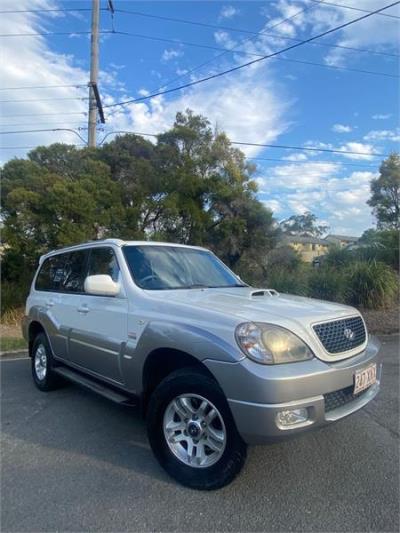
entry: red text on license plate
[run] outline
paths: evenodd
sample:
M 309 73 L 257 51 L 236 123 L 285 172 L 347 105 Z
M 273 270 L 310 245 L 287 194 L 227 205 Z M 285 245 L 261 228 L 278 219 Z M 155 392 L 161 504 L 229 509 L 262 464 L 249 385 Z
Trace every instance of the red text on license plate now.
M 362 391 L 366 389 L 372 385 L 376 382 L 376 364 L 373 364 L 362 370 L 357 371 L 355 374 L 354 390 L 354 394 L 357 394 Z

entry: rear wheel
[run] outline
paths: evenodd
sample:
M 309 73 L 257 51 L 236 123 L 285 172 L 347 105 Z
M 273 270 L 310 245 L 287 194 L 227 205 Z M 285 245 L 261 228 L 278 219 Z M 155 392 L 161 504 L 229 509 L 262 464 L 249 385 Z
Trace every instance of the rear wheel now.
M 62 380 L 54 371 L 54 361 L 52 357 L 50 345 L 45 334 L 40 332 L 35 338 L 33 343 L 32 350 L 31 364 L 32 366 L 32 374 L 35 385 L 42 391 L 48 391 L 56 389 L 62 385 Z
M 223 392 L 213 379 L 195 369 L 182 369 L 173 373 L 163 380 L 151 396 L 148 412 L 148 433 L 151 446 L 159 462 L 168 473 L 183 485 L 202 490 L 213 490 L 224 486 L 231 482 L 240 471 L 246 459 L 246 446 L 238 433 Z

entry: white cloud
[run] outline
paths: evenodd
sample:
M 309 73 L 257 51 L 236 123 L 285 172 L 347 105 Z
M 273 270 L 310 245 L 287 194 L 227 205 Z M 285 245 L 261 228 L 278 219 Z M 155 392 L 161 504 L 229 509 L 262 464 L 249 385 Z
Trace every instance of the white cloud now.
M 267 208 L 271 209 L 273 213 L 278 213 L 282 211 L 282 207 L 280 203 L 277 199 L 269 199 L 267 200 L 262 200 L 262 202 Z
M 170 127 L 174 120 L 176 112 L 189 108 L 195 112 L 207 117 L 212 125 L 216 125 L 227 133 L 231 140 L 261 143 L 270 143 L 276 140 L 278 136 L 287 130 L 288 125 L 284 117 L 290 103 L 279 99 L 276 95 L 272 84 L 253 76 L 239 74 L 228 79 L 219 80 L 219 82 L 201 85 L 190 91 L 180 95 L 173 100 L 167 100 L 161 96 L 142 103 L 129 105 L 110 119 L 112 125 L 124 123 L 124 127 L 137 131 L 157 133 Z M 259 147 L 246 147 L 240 148 L 249 156 L 254 156 L 263 149 Z
M 262 182 L 262 188 L 268 190 L 277 189 L 298 190 L 303 190 L 314 189 L 325 184 L 326 179 L 332 176 L 340 170 L 340 164 L 327 161 L 328 162 L 315 162 L 293 163 L 286 164 L 273 167 L 268 169 L 268 176 L 259 178 Z
M 87 137 L 88 77 L 87 63 L 70 55 L 53 52 L 44 36 L 31 36 L 21 39 L 8 38 L 2 41 L 2 57 L 8 59 L 2 61 L 0 67 L 1 87 L 27 87 L 26 89 L 2 91 L 2 100 L 15 100 L 2 104 L 2 118 L 9 131 L 48 129 L 63 128 L 76 130 L 84 139 Z M 60 6 L 51 0 L 19 0 L 17 9 L 23 12 L 0 18 L 0 33 L 29 33 L 54 29 L 47 24 L 55 17 L 67 17 L 55 12 L 37 14 L 32 12 L 24 13 L 23 10 L 48 9 L 58 8 Z M 10 134 L 2 136 L 1 162 L 5 162 L 13 156 L 23 157 L 28 149 L 7 149 L 6 147 L 17 147 L 47 145 L 56 142 L 63 142 L 71 144 L 82 144 L 83 142 L 75 133 L 67 131 L 42 131 L 44 132 Z M 109 91 L 118 97 L 122 95 L 126 96 L 124 85 L 118 79 L 119 65 L 111 64 L 108 71 L 100 71 L 99 78 L 104 104 L 114 101 Z M 16 1 L 2 0 L 3 10 L 15 10 Z M 29 89 L 33 86 L 64 86 L 51 88 Z M 83 45 L 89 47 L 88 41 Z
M 381 113 L 383 114 L 376 114 L 372 115 L 372 119 L 377 120 L 386 120 L 392 117 L 392 114 L 390 113 L 385 114 Z
M 332 127 L 332 131 L 338 133 L 348 133 L 352 131 L 352 127 L 348 125 L 338 124 L 334 124 Z
M 371 16 L 332 35 L 334 43 L 351 49 L 333 48 L 327 50 L 324 59 L 327 64 L 334 66 L 346 65 L 350 60 L 358 58 L 359 54 L 350 48 L 360 48 L 397 53 L 399 42 L 399 33 L 396 21 L 387 17 L 377 16 Z M 300 14 L 273 29 L 273 33 L 279 33 L 288 37 L 302 37 L 306 35 L 314 35 L 357 18 L 363 14 L 349 9 L 344 9 L 339 6 L 308 4 L 280 0 L 273 5 L 277 12 L 277 16 L 268 20 L 266 25 L 270 28 L 285 18 Z M 373 11 L 383 6 L 381 0 L 347 0 L 346 5 L 368 11 Z M 264 16 L 270 17 L 271 11 L 270 3 L 261 11 Z M 387 13 L 400 15 L 398 6 L 390 9 Z M 396 67 L 395 57 L 387 67 L 392 67 L 393 73 Z M 300 11 L 305 8 L 304 14 Z
M 273 82 L 272 71 L 264 69 L 248 69 L 218 80 L 199 85 L 185 92 L 176 93 L 172 96 L 155 98 L 150 101 L 121 108 L 106 109 L 108 130 L 128 130 L 159 133 L 172 125 L 176 112 L 188 108 L 209 118 L 212 124 L 227 132 L 232 139 L 263 143 L 273 143 L 281 133 L 287 131 L 289 124 L 286 118 L 286 113 L 292 102 L 281 86 L 277 88 Z M 17 48 L 12 38 L 4 40 L 3 53 L 5 57 L 12 57 L 13 61 L 2 62 L 1 79 L 3 86 L 58 85 L 82 85 L 81 90 L 74 87 L 37 91 L 29 90 L 4 94 L 4 99 L 18 99 L 87 97 L 87 85 L 88 75 L 86 62 L 81 64 L 72 57 L 53 52 L 45 37 L 38 36 L 27 39 L 19 39 Z M 45 122 L 61 120 L 61 126 L 86 128 L 87 101 L 78 100 L 68 100 L 68 111 L 66 111 L 66 100 L 30 103 L 4 104 L 2 110 L 4 117 L 11 115 L 9 123 L 34 122 L 34 130 L 42 127 Z M 110 65 L 110 71 L 101 72 L 103 104 L 108 105 L 120 100 L 126 100 L 132 97 L 118 78 L 122 65 Z M 61 132 L 43 132 L 30 137 L 29 134 L 6 138 L 9 146 L 47 144 L 55 141 L 77 143 L 81 142 L 73 133 Z M 4 33 L 31 32 L 46 28 L 46 17 L 41 14 L 25 13 L 13 16 L 12 25 L 3 18 L 1 24 Z M 19 10 L 58 7 L 52 0 L 20 0 Z M 181 54 L 179 47 L 164 50 L 164 60 L 171 60 Z M 17 152 L 2 150 L 4 161 L 15 155 L 24 156 L 23 150 Z M 249 147 L 244 149 L 248 155 L 256 155 L 263 148 Z M 43 116 L 28 118 L 15 116 L 23 113 L 43 113 Z M 10 0 L 3 0 L 4 9 L 12 9 L 15 3 Z M 148 87 L 142 86 L 138 92 L 139 96 L 147 96 Z M 153 71 L 154 76 L 160 76 L 159 72 Z M 48 117 L 44 113 L 51 113 L 55 116 Z M 70 116 L 66 113 L 79 113 Z M 86 137 L 84 129 L 81 134 Z
M 285 160 L 290 161 L 304 161 L 308 159 L 307 155 L 306 154 L 301 152 L 297 152 L 284 157 Z
M 393 51 L 395 54 L 399 41 L 399 36 L 397 24 L 394 20 L 386 17 L 376 16 L 372 16 L 363 20 L 358 23 L 347 27 L 341 30 L 337 44 L 345 47 L 366 48 L 370 48 L 382 51 Z M 350 58 L 354 57 L 355 53 L 350 50 L 336 48 L 329 51 L 325 59 L 326 63 L 330 65 L 338 66 L 346 64 Z M 373 11 L 381 7 L 383 3 L 379 0 L 351 0 L 348 5 L 367 10 L 367 11 Z M 331 7 L 331 13 L 335 13 L 338 23 L 348 22 L 363 14 L 343 9 Z M 391 10 L 386 12 L 396 14 L 396 11 Z M 336 25 L 331 22 L 330 27 Z
M 215 32 L 214 33 L 214 37 L 217 44 L 225 48 L 232 49 L 237 47 L 238 43 L 234 40 L 233 40 L 228 32 L 223 30 L 219 30 Z
M 229 6 L 223 6 L 220 12 L 220 18 L 225 18 L 229 19 L 232 18 L 239 13 L 239 10 L 233 6 L 231 5 L 227 5 Z
M 383 141 L 400 142 L 400 130 L 399 128 L 396 130 L 373 130 L 364 136 L 364 140 L 369 141 Z
M 357 160 L 374 160 L 374 155 L 377 151 L 373 145 L 359 142 L 348 142 L 338 148 L 343 151 L 355 152 L 359 152 L 359 154 L 350 154 L 352 153 L 345 154 L 341 154 L 345 158 Z
M 374 155 L 378 152 L 374 146 L 370 144 L 356 141 L 347 142 L 339 146 L 334 145 L 331 143 L 326 143 L 318 141 L 306 141 L 305 146 L 312 148 L 324 150 L 337 150 L 345 153 L 338 153 L 337 156 L 344 157 L 348 159 L 359 160 L 374 160 Z M 316 155 L 321 152 L 316 151 L 313 155 Z
M 179 49 L 165 49 L 161 57 L 163 62 L 167 62 L 172 60 L 183 56 L 184 54 L 183 50 Z
M 274 199 L 278 201 L 280 214 L 286 217 L 294 213 L 301 214 L 308 210 L 316 213 L 320 219 L 324 219 L 333 232 L 360 235 L 367 228 L 373 224 L 370 208 L 366 203 L 370 196 L 370 181 L 378 174 L 371 172 L 359 171 L 348 173 L 342 166 L 331 164 L 330 167 L 324 164 L 320 169 L 308 164 L 301 164 L 285 165 L 281 167 L 274 167 L 267 170 L 264 176 L 258 177 L 257 182 L 262 185 L 260 192 L 260 199 L 274 210 Z
M 87 104 L 82 98 L 86 98 L 88 93 L 86 86 L 88 78 L 86 71 L 75 65 L 72 58 L 66 55 L 53 53 L 48 47 L 43 36 L 33 36 L 28 38 L 20 39 L 9 38 L 2 41 L 1 87 L 23 87 L 57 85 L 80 85 L 84 87 L 64 87 L 49 89 L 30 89 L 2 91 L 2 99 L 10 101 L 2 104 L 2 117 L 5 123 L 13 125 L 6 127 L 9 131 L 80 127 L 85 127 Z M 82 142 L 71 132 L 59 131 L 50 132 L 2 135 L 2 145 L 1 156 L 3 162 L 15 155 L 22 156 L 25 152 L 3 149 L 8 146 L 33 146 L 39 144 L 46 144 L 56 141 L 72 143 Z M 3 16 L 0 20 L 0 33 L 28 33 L 47 29 L 47 18 L 41 17 L 34 13 L 12 14 L 12 18 Z M 50 0 L 19 0 L 17 9 L 50 9 L 56 7 Z M 3 0 L 2 5 L 3 10 L 15 9 L 15 1 Z M 20 124 L 26 124 L 21 129 Z

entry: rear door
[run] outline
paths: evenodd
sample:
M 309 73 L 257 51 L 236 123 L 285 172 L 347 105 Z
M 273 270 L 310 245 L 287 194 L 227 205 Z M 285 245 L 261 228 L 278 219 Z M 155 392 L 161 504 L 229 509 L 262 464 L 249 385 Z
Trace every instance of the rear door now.
M 71 361 L 101 376 L 118 383 L 122 383 L 120 364 L 123 348 L 127 340 L 127 327 L 128 303 L 123 289 L 120 271 L 117 259 L 112 247 L 98 247 L 89 249 L 87 275 L 106 274 L 111 276 L 113 280 L 121 284 L 121 293 L 116 296 L 98 296 L 82 293 L 79 298 L 79 304 L 75 311 L 75 326 L 71 332 L 70 353 L 69 357 Z
M 42 298 L 45 310 L 43 315 L 44 325 L 50 341 L 55 356 L 64 359 L 69 359 L 69 344 L 72 328 L 77 327 L 76 310 L 79 304 L 79 299 L 83 291 L 83 284 L 86 272 L 88 255 L 86 250 L 77 251 L 58 254 L 46 259 L 38 275 L 35 285 L 35 290 L 42 291 Z

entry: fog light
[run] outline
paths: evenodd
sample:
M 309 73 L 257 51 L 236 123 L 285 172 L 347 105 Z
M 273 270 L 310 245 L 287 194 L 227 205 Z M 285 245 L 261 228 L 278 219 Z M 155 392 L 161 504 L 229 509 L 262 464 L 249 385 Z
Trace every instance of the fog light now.
M 307 408 L 296 408 L 298 409 L 280 411 L 276 416 L 276 422 L 278 426 L 284 429 L 287 428 L 302 424 L 308 420 L 308 413 Z

